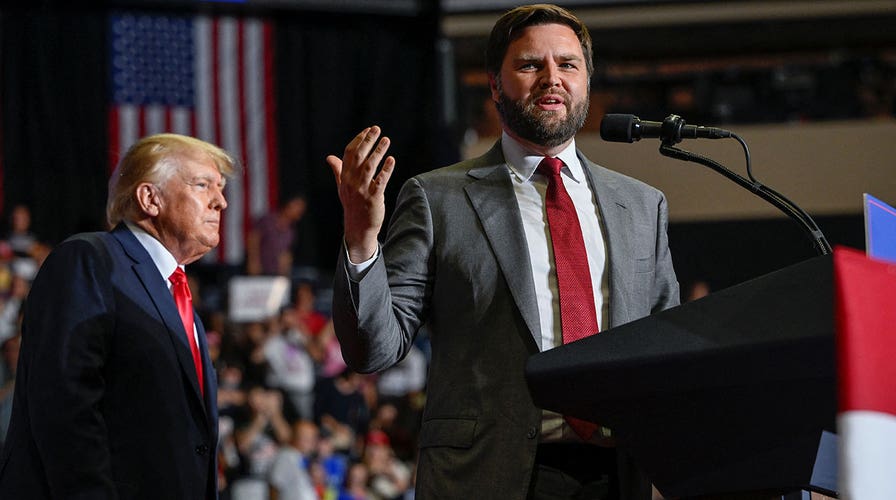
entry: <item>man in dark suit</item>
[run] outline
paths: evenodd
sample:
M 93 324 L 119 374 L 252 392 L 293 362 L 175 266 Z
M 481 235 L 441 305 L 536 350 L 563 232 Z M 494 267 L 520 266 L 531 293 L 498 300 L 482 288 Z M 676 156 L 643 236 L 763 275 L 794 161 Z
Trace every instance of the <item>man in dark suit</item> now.
M 198 259 L 218 244 L 220 215 L 226 206 L 222 188 L 235 167 L 230 155 L 215 146 L 193 138 L 172 134 L 161 134 L 141 139 L 127 153 L 110 179 L 107 215 L 112 231 L 76 235 L 59 245 L 43 263 L 26 303 L 11 425 L 0 463 L 0 499 L 76 498 L 81 499 L 213 499 L 217 497 L 216 455 L 217 427 L 215 374 L 208 353 L 204 328 L 193 310 L 186 285 L 175 276 L 182 277 L 183 266 Z
M 484 156 L 413 177 L 402 188 L 384 246 L 376 240 L 384 219 L 383 191 L 397 162 L 387 152 L 389 141 L 376 126 L 367 128 L 351 141 L 342 158 L 328 156 L 344 211 L 344 251 L 340 253 L 334 293 L 334 321 L 345 359 L 352 368 L 364 372 L 379 371 L 401 360 L 424 325 L 431 334 L 432 355 L 421 434 L 416 486 L 418 499 L 445 498 L 545 499 L 651 498 L 651 487 L 622 453 L 618 459 L 610 430 L 583 427 L 534 405 L 524 378 L 524 364 L 531 354 L 566 343 L 567 320 L 588 317 L 587 335 L 678 305 L 679 290 L 666 239 L 667 211 L 664 195 L 652 187 L 594 164 L 576 150 L 574 137 L 587 115 L 590 76 L 593 71 L 591 40 L 584 25 L 572 13 L 550 4 L 514 8 L 498 20 L 489 39 L 487 62 L 492 95 L 502 119 L 504 133 L 498 143 Z M 575 273 L 584 291 L 564 300 L 570 274 L 558 281 L 561 260 L 574 254 L 578 262 Z M 551 209 L 560 205 L 559 183 L 568 194 L 566 216 L 551 221 Z M 581 237 L 574 253 L 563 232 L 572 219 Z M 570 303 L 588 313 L 568 313 Z

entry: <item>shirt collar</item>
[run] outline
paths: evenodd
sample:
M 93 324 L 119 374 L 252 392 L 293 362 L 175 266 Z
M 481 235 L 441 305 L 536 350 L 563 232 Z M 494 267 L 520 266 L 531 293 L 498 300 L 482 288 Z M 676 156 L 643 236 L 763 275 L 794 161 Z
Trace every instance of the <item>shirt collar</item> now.
M 519 182 L 528 181 L 535 172 L 544 155 L 534 154 L 527 150 L 516 140 L 504 132 L 502 136 L 501 142 L 504 159 Z M 574 137 L 569 145 L 556 156 L 564 162 L 565 166 L 562 172 L 576 182 L 583 182 L 584 176 L 581 163 L 577 155 Z
M 179 265 L 173 255 L 163 246 L 161 242 L 138 226 L 130 222 L 126 222 L 127 226 L 150 256 L 161 275 L 166 281 Z

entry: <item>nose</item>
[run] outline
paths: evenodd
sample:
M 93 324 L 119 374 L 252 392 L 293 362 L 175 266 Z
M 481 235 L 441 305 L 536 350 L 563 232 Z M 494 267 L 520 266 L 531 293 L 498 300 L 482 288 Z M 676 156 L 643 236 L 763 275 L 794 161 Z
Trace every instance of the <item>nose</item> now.
M 222 187 L 218 187 L 214 189 L 214 193 L 210 201 L 210 207 L 213 209 L 222 211 L 227 208 L 227 204 Z
M 541 84 L 541 88 L 548 88 L 561 85 L 561 81 L 559 67 L 555 63 L 551 62 L 544 66 L 542 71 Z

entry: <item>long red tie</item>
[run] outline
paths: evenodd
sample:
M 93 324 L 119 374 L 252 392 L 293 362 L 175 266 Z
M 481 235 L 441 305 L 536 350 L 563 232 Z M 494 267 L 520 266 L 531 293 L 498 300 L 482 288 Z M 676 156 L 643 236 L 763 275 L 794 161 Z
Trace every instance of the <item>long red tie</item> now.
M 599 332 L 594 300 L 593 290 L 585 246 L 578 217 L 573 202 L 565 188 L 561 176 L 561 171 L 564 164 L 559 158 L 544 157 L 537 169 L 549 179 L 546 195 L 546 209 L 554 256 L 556 274 L 558 286 L 562 335 L 564 344 L 590 336 Z M 568 416 L 564 416 L 568 424 L 584 440 L 590 440 L 598 425 Z
M 200 390 L 204 394 L 203 371 L 201 358 L 196 340 L 194 337 L 194 323 L 193 314 L 192 297 L 184 271 L 178 266 L 169 278 L 172 285 L 172 293 L 187 336 L 187 342 L 190 347 L 196 372 Z

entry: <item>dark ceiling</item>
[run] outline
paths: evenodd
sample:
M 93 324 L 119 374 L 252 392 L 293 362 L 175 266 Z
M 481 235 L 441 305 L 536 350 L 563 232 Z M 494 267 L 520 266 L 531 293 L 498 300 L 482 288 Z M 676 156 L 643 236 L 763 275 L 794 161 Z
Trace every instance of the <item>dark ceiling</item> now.
M 781 54 L 881 51 L 896 49 L 896 1 L 860 0 L 817 0 L 811 1 L 779 0 L 775 1 L 744 0 L 740 1 L 668 2 L 579 2 L 571 7 L 589 26 L 594 40 L 596 57 L 600 60 L 617 62 Z M 487 31 L 500 12 L 483 12 L 460 14 L 447 14 L 442 23 L 445 36 L 453 42 L 456 60 L 460 71 L 481 69 Z

